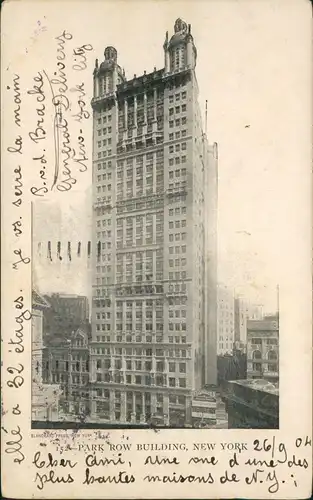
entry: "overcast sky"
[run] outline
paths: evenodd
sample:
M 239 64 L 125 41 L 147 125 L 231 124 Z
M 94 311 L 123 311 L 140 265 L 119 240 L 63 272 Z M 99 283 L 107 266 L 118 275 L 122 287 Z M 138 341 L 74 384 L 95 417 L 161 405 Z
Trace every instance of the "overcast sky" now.
M 219 280 L 243 293 L 257 303 L 263 303 L 268 311 L 276 309 L 276 288 L 286 270 L 286 259 L 282 259 L 293 237 L 302 237 L 300 226 L 298 235 L 293 215 L 299 217 L 298 205 L 301 201 L 292 188 L 301 169 L 299 164 L 303 159 L 302 152 L 307 150 L 309 113 L 304 95 L 308 92 L 309 72 L 308 56 L 304 49 L 309 27 L 296 22 L 299 12 L 295 1 L 274 2 L 260 1 L 201 1 L 189 2 L 163 1 L 103 2 L 84 3 L 68 17 L 66 26 L 83 44 L 91 43 L 94 48 L 89 80 L 85 80 L 91 98 L 93 65 L 96 56 L 101 63 L 105 46 L 113 45 L 118 51 L 118 63 L 125 68 L 127 79 L 163 66 L 163 44 L 166 30 L 171 36 L 176 18 L 181 17 L 192 26 L 192 32 L 198 53 L 196 73 L 200 90 L 200 103 L 204 117 L 205 100 L 208 99 L 208 138 L 211 143 L 217 142 L 219 150 L 218 265 Z M 49 29 L 43 36 L 48 38 L 59 21 L 47 10 L 45 21 Z M 81 205 L 76 191 L 66 198 L 66 205 Z M 82 210 L 77 231 L 84 232 L 87 218 Z M 77 188 L 83 191 L 91 184 L 90 176 Z M 291 236 L 289 229 L 291 222 L 294 226 Z M 294 205 L 295 211 L 290 210 L 290 205 Z

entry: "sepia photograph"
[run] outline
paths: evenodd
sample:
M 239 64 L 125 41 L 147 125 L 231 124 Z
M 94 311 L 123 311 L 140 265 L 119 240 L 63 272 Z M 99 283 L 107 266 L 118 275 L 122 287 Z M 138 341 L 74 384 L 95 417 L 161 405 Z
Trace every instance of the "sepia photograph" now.
M 28 0 L 6 3 L 2 12 L 2 180 L 1 305 L 2 327 L 1 486 L 5 498 L 62 499 L 177 499 L 242 498 L 288 500 L 309 498 L 312 487 L 312 176 L 311 11 L 306 0 L 167 1 L 120 0 L 43 2 Z
M 221 79 L 216 55 L 211 70 L 206 72 L 211 48 L 206 46 L 205 26 L 187 24 L 189 20 L 178 17 L 163 24 L 169 29 L 156 31 L 150 40 L 148 25 L 141 35 L 149 68 L 140 59 L 143 48 L 138 50 L 139 35 L 135 28 L 129 44 L 129 57 L 120 50 L 121 34 L 115 33 L 116 46 L 106 45 L 109 41 L 103 32 L 98 40 L 104 51 L 95 54 L 94 68 L 87 74 L 92 95 L 80 97 L 80 117 L 87 116 L 93 156 L 79 163 L 93 172 L 85 186 L 70 202 L 34 200 L 32 207 L 32 428 L 140 428 L 279 429 L 279 284 L 274 273 L 275 260 L 260 264 L 264 256 L 257 238 L 268 238 L 273 220 L 265 219 L 269 212 L 256 202 L 248 217 L 244 209 L 255 190 L 255 182 L 267 183 L 268 171 L 260 173 L 258 161 L 253 175 L 247 173 L 246 145 L 252 125 L 244 121 L 236 106 L 230 112 L 232 118 L 241 122 L 235 151 L 223 96 L 228 89 L 224 82 L 217 103 L 212 100 Z M 56 133 L 58 142 L 65 144 L 62 125 L 64 104 L 61 98 L 56 107 L 59 123 Z M 62 193 L 67 181 L 59 181 L 56 186 Z M 230 64 L 228 79 L 234 77 Z M 216 114 L 218 125 L 212 123 Z

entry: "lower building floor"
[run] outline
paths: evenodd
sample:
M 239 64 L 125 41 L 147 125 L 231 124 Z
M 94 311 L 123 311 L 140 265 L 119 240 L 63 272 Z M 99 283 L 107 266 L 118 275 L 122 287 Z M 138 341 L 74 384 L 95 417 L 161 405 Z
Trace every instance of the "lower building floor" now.
M 151 424 L 165 426 L 183 426 L 191 422 L 191 405 L 192 395 L 180 392 L 156 391 L 146 390 L 142 387 L 136 390 L 133 389 L 125 390 L 125 388 L 112 389 L 98 387 L 91 390 L 90 400 L 91 418 L 101 419 L 112 423 Z

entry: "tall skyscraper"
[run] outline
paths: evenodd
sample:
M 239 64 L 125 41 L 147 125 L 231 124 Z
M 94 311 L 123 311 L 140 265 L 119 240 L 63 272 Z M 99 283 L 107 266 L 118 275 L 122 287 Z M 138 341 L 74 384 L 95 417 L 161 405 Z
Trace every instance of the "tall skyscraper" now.
M 109 46 L 104 51 L 105 60 L 99 64 L 97 59 L 94 71 L 93 122 L 93 214 L 94 282 L 92 309 L 91 380 L 91 417 L 114 423 L 153 423 L 163 425 L 184 425 L 192 423 L 191 405 L 193 396 L 206 384 L 216 384 L 216 260 L 217 146 L 209 147 L 203 130 L 198 98 L 198 87 L 195 72 L 197 53 L 190 27 L 180 19 L 176 19 L 173 36 L 166 35 L 164 46 L 164 68 L 126 80 L 125 73 L 117 62 L 117 50 Z
M 217 291 L 217 333 L 218 337 L 217 342 L 217 353 L 220 355 L 227 354 L 231 354 L 233 351 L 235 338 L 234 333 L 235 316 L 234 311 L 235 300 L 234 295 L 234 291 L 223 284 L 219 284 Z

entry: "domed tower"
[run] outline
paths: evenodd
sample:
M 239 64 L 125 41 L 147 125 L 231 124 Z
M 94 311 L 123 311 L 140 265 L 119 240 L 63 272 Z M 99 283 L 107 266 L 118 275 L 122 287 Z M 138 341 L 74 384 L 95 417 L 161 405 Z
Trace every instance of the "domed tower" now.
M 174 28 L 174 34 L 168 42 L 168 33 L 166 33 L 166 37 L 164 45 L 165 69 L 165 73 L 179 72 L 185 69 L 194 69 L 196 65 L 196 61 L 197 53 L 191 33 L 191 25 L 187 25 L 182 19 L 178 18 L 175 23 Z
M 103 97 L 116 91 L 116 86 L 121 83 L 125 80 L 122 69 L 117 63 L 117 52 L 115 48 L 111 46 L 109 46 L 105 49 L 104 54 L 105 60 L 98 67 L 98 61 L 97 59 L 94 71 L 94 98 Z

